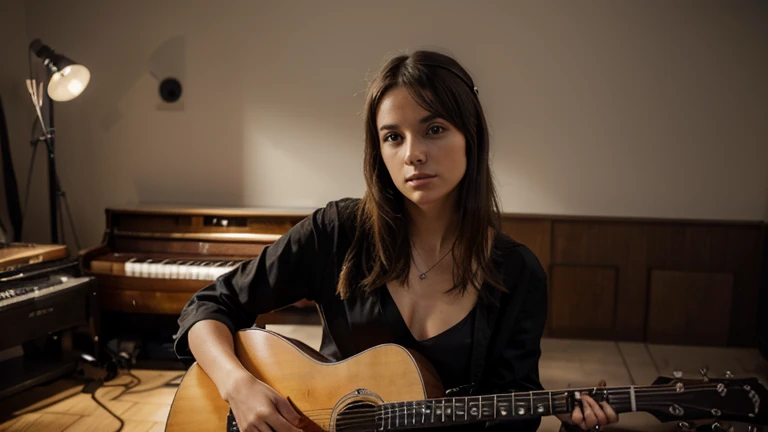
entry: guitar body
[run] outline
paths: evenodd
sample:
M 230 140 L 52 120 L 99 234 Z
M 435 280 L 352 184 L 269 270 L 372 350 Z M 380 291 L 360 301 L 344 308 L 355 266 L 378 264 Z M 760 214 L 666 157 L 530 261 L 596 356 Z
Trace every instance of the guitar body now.
M 698 380 L 664 378 L 649 386 L 522 391 L 500 394 L 446 397 L 434 368 L 418 354 L 395 344 L 380 345 L 340 362 L 332 362 L 307 346 L 262 329 L 249 329 L 237 333 L 234 338 L 236 355 L 249 372 L 287 398 L 303 417 L 299 427 L 306 432 L 350 432 L 418 429 L 484 421 L 528 418 L 571 413 L 580 402 L 580 395 L 585 392 L 599 402 L 609 402 L 616 413 L 647 411 L 663 422 L 690 420 L 734 421 L 756 425 L 768 425 L 767 410 L 760 410 L 761 400 L 768 400 L 768 390 L 755 378 L 709 378 Z M 230 406 L 220 398 L 217 388 L 201 368 L 194 364 L 185 375 L 176 394 L 166 425 L 166 431 L 175 432 L 199 431 L 230 431 L 233 424 L 228 417 Z
M 291 401 L 298 412 L 307 418 L 300 427 L 306 431 L 322 431 L 331 432 L 356 429 L 339 414 L 345 411 L 348 416 L 352 409 L 398 401 L 419 400 L 444 396 L 443 388 L 433 367 L 416 353 L 394 344 L 377 346 L 341 362 L 331 362 L 316 351 L 304 345 L 262 329 L 248 329 L 235 334 L 235 350 L 237 356 L 247 370 Z M 194 364 L 184 376 L 173 402 L 165 430 L 171 432 L 204 431 L 225 431 L 229 406 L 221 398 L 215 385 L 198 365 Z M 369 425 L 360 425 L 361 430 Z

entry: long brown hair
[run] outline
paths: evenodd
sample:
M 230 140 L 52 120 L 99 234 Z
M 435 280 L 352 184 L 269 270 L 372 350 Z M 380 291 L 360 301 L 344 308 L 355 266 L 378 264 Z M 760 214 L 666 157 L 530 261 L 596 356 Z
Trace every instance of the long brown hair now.
M 470 287 L 483 294 L 482 286 L 484 282 L 495 288 L 504 290 L 497 280 L 489 253 L 490 243 L 499 231 L 500 223 L 498 203 L 489 164 L 489 140 L 486 121 L 473 80 L 460 64 L 448 55 L 430 51 L 417 51 L 409 55 L 401 55 L 390 59 L 369 83 L 365 106 L 365 130 L 364 175 L 367 187 L 358 209 L 356 234 L 344 262 L 337 290 L 343 299 L 360 290 L 368 293 L 393 280 L 406 285 L 412 259 L 404 197 L 394 184 L 382 158 L 376 120 L 379 104 L 387 92 L 398 85 L 404 87 L 425 110 L 446 120 L 459 129 L 465 137 L 467 169 L 458 186 L 457 212 L 458 218 L 458 231 L 453 250 L 454 268 L 454 286 L 448 291 L 459 290 L 463 295 Z

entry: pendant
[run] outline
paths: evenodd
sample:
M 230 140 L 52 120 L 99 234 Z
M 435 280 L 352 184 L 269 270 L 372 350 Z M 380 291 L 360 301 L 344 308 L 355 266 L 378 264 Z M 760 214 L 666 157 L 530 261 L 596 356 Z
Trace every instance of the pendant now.
M 420 273 L 419 276 L 420 280 L 424 280 L 427 276 L 426 273 Z

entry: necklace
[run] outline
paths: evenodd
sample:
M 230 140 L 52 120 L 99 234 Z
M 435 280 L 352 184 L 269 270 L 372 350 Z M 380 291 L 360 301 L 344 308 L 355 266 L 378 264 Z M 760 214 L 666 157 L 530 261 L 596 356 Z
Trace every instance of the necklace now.
M 453 251 L 453 245 L 444 256 L 441 258 L 433 265 L 430 268 L 423 272 L 418 268 L 418 266 L 412 256 L 412 260 L 414 266 L 419 274 L 419 279 L 422 280 L 426 279 L 427 273 L 435 267 Z M 413 243 L 412 244 L 413 250 L 415 251 L 422 261 L 424 261 L 423 257 L 420 254 Z

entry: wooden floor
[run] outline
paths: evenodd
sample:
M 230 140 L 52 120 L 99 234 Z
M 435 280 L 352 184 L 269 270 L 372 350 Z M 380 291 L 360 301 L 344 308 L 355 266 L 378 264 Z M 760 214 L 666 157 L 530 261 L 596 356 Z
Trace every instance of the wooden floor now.
M 51 384 L 26 391 L 3 402 L 3 411 L 12 410 L 10 419 L 0 425 L 0 431 L 44 431 L 49 432 L 116 431 L 121 424 L 91 399 L 91 395 L 82 393 L 83 383 L 69 379 L 62 379 Z M 133 372 L 143 382 L 125 393 L 125 387 L 115 385 L 131 383 L 132 379 L 127 376 L 123 376 L 109 382 L 110 387 L 103 387 L 96 391 L 96 398 L 124 420 L 123 432 L 162 432 L 180 377 L 180 371 L 133 370 Z
M 756 376 L 766 385 L 768 381 L 768 363 L 753 349 L 650 345 L 639 343 L 553 339 L 543 339 L 540 367 L 541 380 L 546 389 L 555 389 L 595 385 L 603 378 L 612 386 L 649 384 L 659 375 L 671 376 L 673 371 L 682 370 L 685 377 L 695 378 L 700 376 L 699 367 L 709 366 L 710 376 L 722 377 L 727 369 L 737 377 Z M 70 380 L 60 380 L 50 385 L 34 389 L 3 401 L 0 414 L 5 413 L 5 422 L 0 425 L 0 431 L 47 431 L 54 432 L 97 431 L 102 432 L 117 431 L 119 423 L 94 402 L 89 395 L 80 393 L 83 384 Z M 123 431 L 136 432 L 158 432 L 163 430 L 178 381 L 179 371 L 134 370 L 135 374 L 141 378 L 142 384 L 125 393 L 123 387 L 101 388 L 96 394 L 98 399 L 126 421 Z M 644 413 L 621 414 L 620 423 L 609 429 L 662 431 L 675 430 L 674 424 L 661 424 L 653 417 Z M 316 326 L 267 326 L 274 330 L 303 341 L 317 349 L 320 342 L 320 328 Z M 559 421 L 553 417 L 545 417 L 539 431 L 553 432 L 559 429 Z M 109 382 L 111 385 L 130 382 L 128 376 Z

